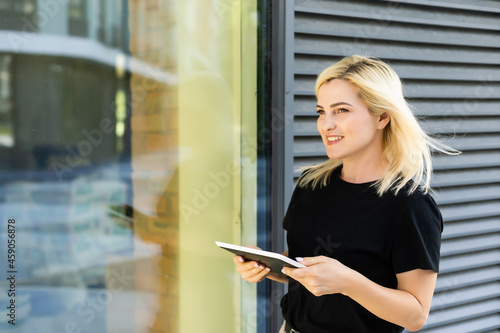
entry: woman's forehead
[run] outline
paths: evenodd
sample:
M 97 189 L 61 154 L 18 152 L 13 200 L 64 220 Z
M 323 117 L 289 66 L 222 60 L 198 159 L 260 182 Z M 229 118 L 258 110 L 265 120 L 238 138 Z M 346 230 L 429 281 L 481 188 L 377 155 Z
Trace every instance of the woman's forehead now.
M 334 79 L 327 82 L 320 86 L 318 90 L 318 103 L 338 103 L 343 101 L 351 103 L 360 101 L 359 94 L 359 89 L 353 84 L 347 81 L 338 79 Z M 328 105 L 323 105 L 321 106 L 325 107 Z

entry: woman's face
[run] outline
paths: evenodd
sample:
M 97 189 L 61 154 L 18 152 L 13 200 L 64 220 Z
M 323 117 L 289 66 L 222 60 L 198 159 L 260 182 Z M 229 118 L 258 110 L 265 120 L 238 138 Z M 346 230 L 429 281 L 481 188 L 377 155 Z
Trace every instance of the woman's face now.
M 319 115 L 317 121 L 317 128 L 321 136 L 329 158 L 341 159 L 346 163 L 347 161 L 360 162 L 367 162 L 373 158 L 379 160 L 382 153 L 382 149 L 383 128 L 387 125 L 389 118 L 385 113 L 381 116 L 375 116 L 368 109 L 367 105 L 358 97 L 358 89 L 351 83 L 340 79 L 336 79 L 325 83 L 319 88 L 317 111 Z

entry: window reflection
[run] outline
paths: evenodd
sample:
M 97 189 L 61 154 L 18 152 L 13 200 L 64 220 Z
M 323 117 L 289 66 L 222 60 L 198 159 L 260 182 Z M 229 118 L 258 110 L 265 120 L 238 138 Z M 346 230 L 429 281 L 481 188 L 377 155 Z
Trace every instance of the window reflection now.
M 69 34 L 77 36 L 87 36 L 88 32 L 88 28 L 87 13 L 86 2 L 88 1 L 82 0 L 70 0 L 68 4 L 69 29 Z
M 36 0 L 0 0 L 0 10 L 21 13 L 26 14 L 30 14 L 34 12 Z
M 256 17 L 256 1 L 222 3 L 217 0 L 155 1 L 130 0 L 0 1 L 0 220 L 17 220 L 17 322 L 15 328 L 0 320 L 0 332 L 149 332 L 190 333 L 198 330 L 236 332 L 254 332 L 256 327 L 254 288 L 241 288 L 230 256 L 216 247 L 214 240 L 241 243 L 242 209 L 246 217 L 247 239 L 255 239 L 255 161 L 246 159 L 244 181 L 241 172 L 242 155 L 256 155 L 251 148 L 242 149 L 241 144 L 252 140 L 242 138 L 241 123 L 245 118 L 248 135 L 255 136 L 256 31 L 249 18 Z M 4 303 L 10 301 L 3 291 L 0 295 L 0 317 L 5 318 Z M 242 49 L 242 16 L 246 21 L 247 45 Z M 242 306 L 253 311 L 249 318 L 242 319 L 239 310 Z M 0 244 L 5 244 L 6 232 L 0 223 Z M 0 246 L 0 259 L 5 257 L 6 246 Z M 247 297 L 246 305 L 241 302 L 242 289 Z M 248 88 L 244 95 L 241 90 L 242 81 Z M 216 299 L 219 306 L 207 311 Z M 191 320 L 194 312 L 199 320 Z
M 0 55 L 0 150 L 3 147 L 12 147 L 14 144 L 13 128 L 12 101 L 11 68 L 12 56 L 8 55 Z
M 1 29 L 10 30 L 21 30 L 25 26 L 25 22 L 32 20 L 37 9 L 37 0 L 0 0 L 0 15 Z M 35 26 L 35 32 L 37 29 Z
M 111 315 L 107 307 L 111 302 L 132 303 L 134 267 L 128 264 L 134 256 L 133 227 L 129 212 L 122 210 L 132 204 L 130 150 L 130 115 L 126 102 L 129 97 L 129 76 L 122 63 L 118 72 L 117 59 L 122 59 L 128 48 L 121 36 L 127 30 L 125 13 L 121 10 L 123 1 L 4 1 L 0 2 L 0 35 L 3 39 L 0 56 L 0 217 L 2 223 L 0 234 L 0 258 L 6 258 L 6 231 L 4 227 L 7 219 L 15 219 L 17 228 L 16 241 L 16 326 L 7 324 L 4 304 L 10 300 L 1 281 L 0 332 L 105 332 L 110 331 L 121 332 L 134 331 L 134 309 L 128 309 L 129 316 L 108 325 Z M 88 15 L 89 11 L 97 14 L 98 20 Z M 0 266 L 5 274 L 5 263 L 2 259 Z

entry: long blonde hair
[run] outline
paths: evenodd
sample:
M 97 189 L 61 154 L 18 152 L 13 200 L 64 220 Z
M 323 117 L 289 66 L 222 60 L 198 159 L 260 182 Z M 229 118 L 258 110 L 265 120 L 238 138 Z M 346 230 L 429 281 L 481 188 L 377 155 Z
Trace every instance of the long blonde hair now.
M 383 157 L 387 165 L 382 178 L 375 183 L 379 196 L 391 189 L 396 193 L 409 183 L 409 193 L 414 192 L 420 185 L 425 193 L 429 191 L 432 171 L 431 148 L 447 154 L 458 154 L 459 152 L 428 136 L 422 129 L 403 95 L 401 80 L 394 70 L 385 63 L 375 58 L 354 55 L 345 58 L 325 69 L 317 78 L 315 88 L 316 96 L 321 85 L 334 79 L 340 79 L 351 83 L 359 89 L 359 96 L 366 104 L 371 113 L 378 116 L 386 112 L 391 118 L 389 124 L 384 128 L 383 143 Z M 329 177 L 334 169 L 342 165 L 342 160 L 336 159 L 331 159 L 323 163 L 304 168 L 305 171 L 298 182 L 298 186 L 303 187 L 310 185 L 314 188 L 318 186 L 326 186 Z

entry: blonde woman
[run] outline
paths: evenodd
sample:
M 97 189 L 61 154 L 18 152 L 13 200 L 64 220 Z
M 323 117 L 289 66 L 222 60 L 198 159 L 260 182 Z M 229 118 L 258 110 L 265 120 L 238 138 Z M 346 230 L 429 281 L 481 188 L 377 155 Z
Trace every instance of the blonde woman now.
M 437 205 L 428 193 L 432 168 L 430 149 L 453 153 L 453 151 L 434 141 L 423 132 L 403 96 L 400 79 L 391 67 L 379 60 L 355 55 L 344 59 L 327 68 L 318 76 L 315 89 L 317 100 L 317 127 L 329 158 L 326 162 L 307 168 L 299 179 L 283 222 L 287 235 L 288 251 L 284 254 L 305 264 L 306 268 L 284 268 L 282 276 L 274 274 L 258 263 L 235 256 L 234 260 L 243 279 L 255 283 L 266 277 L 278 281 L 289 283 L 289 293 L 283 297 L 281 304 L 285 322 L 281 332 L 323 333 L 402 332 L 404 327 L 411 331 L 418 331 L 427 320 L 439 267 L 440 242 L 443 223 Z

